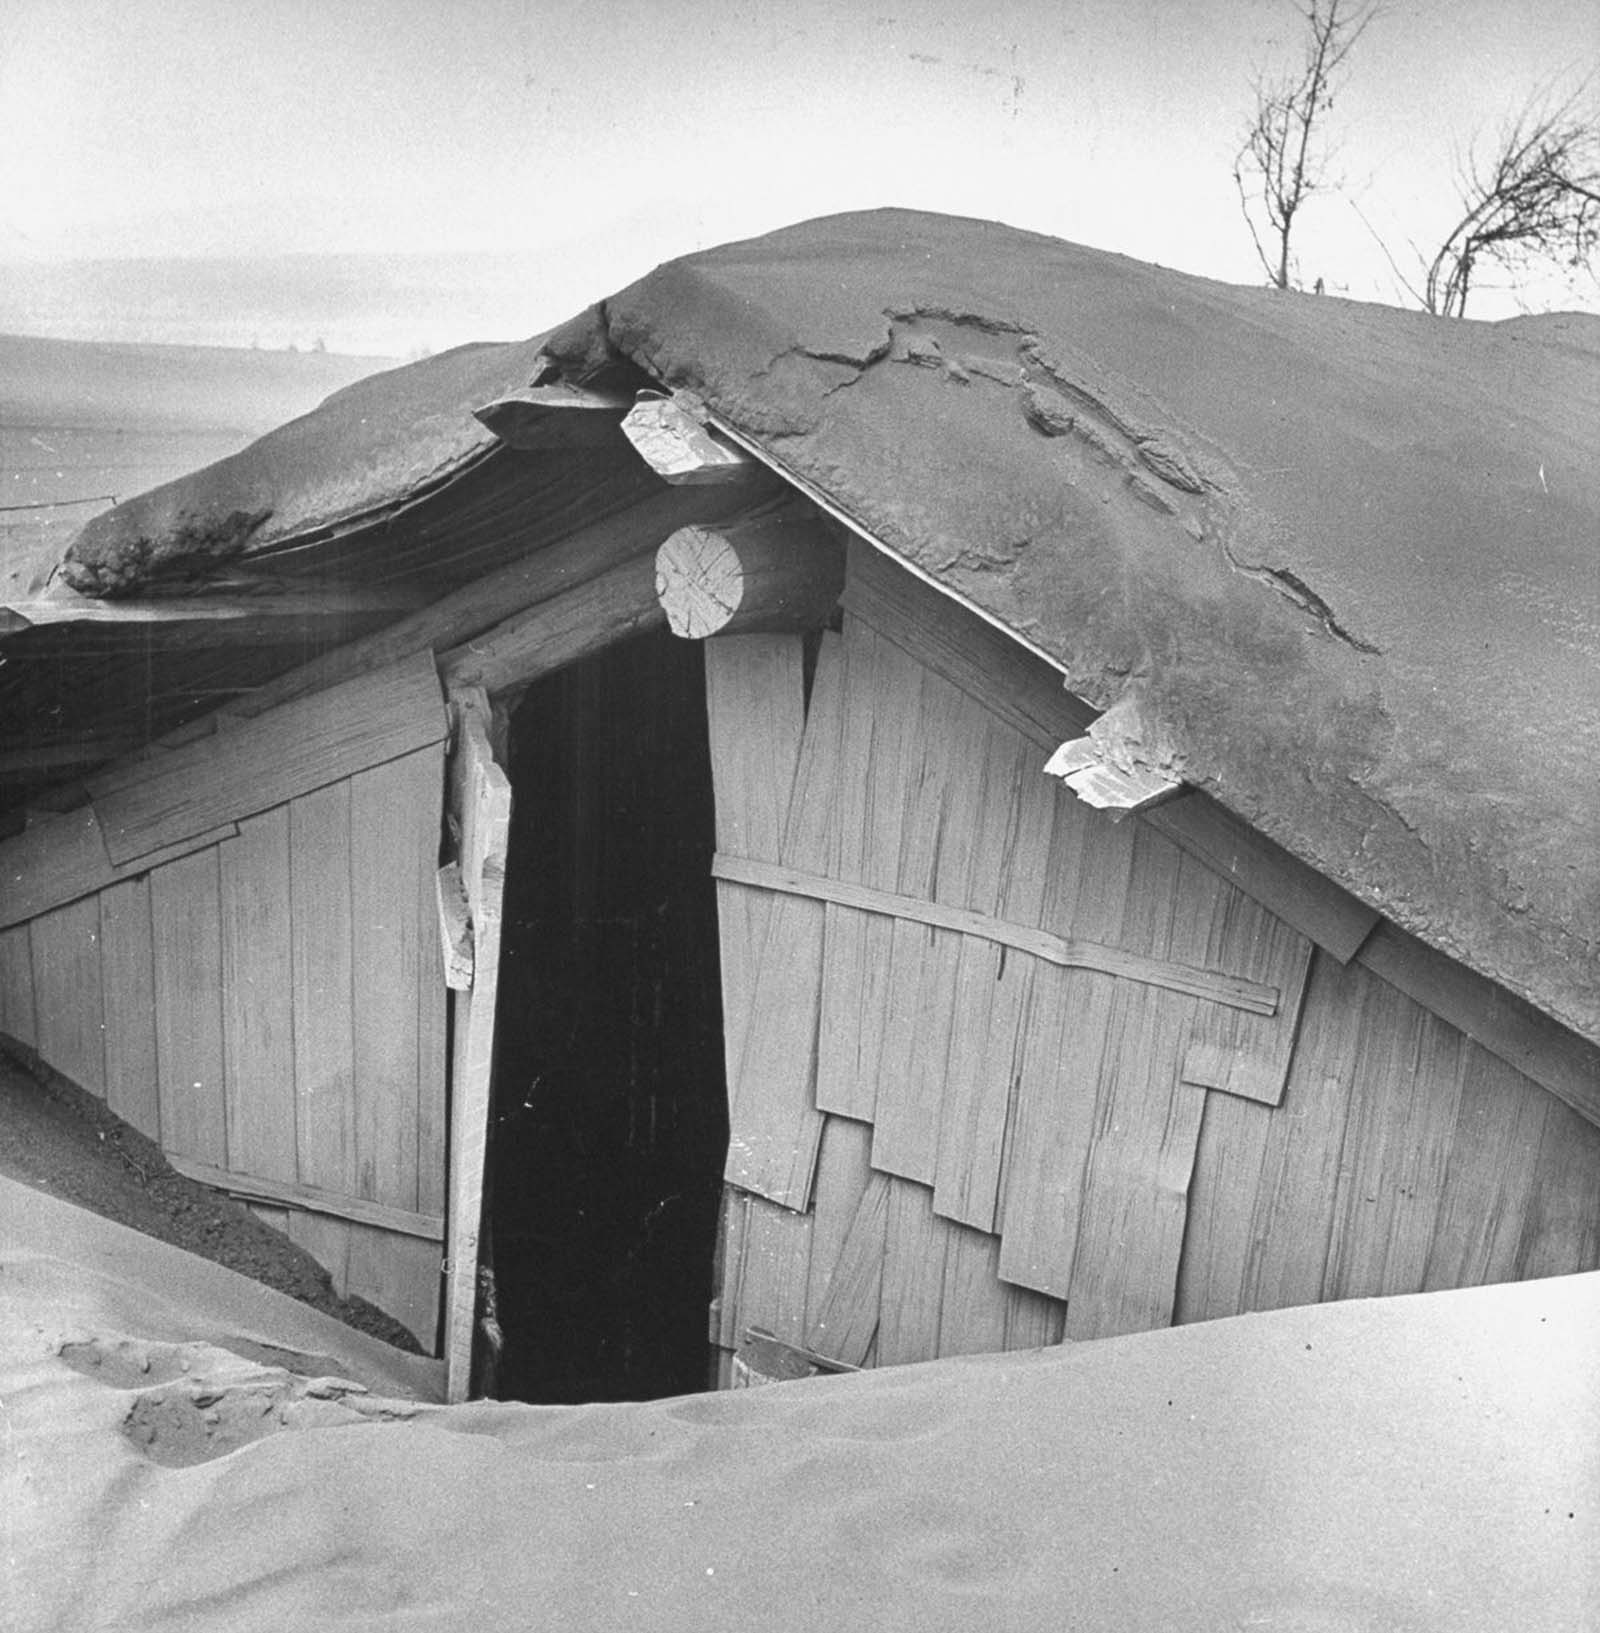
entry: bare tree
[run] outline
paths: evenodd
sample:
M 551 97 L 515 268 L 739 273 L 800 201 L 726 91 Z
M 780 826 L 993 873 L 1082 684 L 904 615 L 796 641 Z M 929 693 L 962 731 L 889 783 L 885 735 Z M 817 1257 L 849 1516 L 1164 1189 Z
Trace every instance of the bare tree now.
M 1271 284 L 1284 290 L 1295 281 L 1291 242 L 1296 217 L 1311 193 L 1327 188 L 1327 152 L 1317 137 L 1320 123 L 1333 106 L 1336 85 L 1348 55 L 1380 10 L 1368 0 L 1293 0 L 1307 30 L 1303 64 L 1298 73 L 1271 80 L 1259 75 L 1254 86 L 1255 107 L 1234 164 L 1234 178 L 1255 250 Z
M 1536 96 L 1505 128 L 1487 163 L 1469 157 L 1458 182 L 1462 213 L 1428 266 L 1421 301 L 1429 312 L 1446 316 L 1462 316 L 1479 262 L 1488 260 L 1516 273 L 1540 263 L 1582 268 L 1591 266 L 1600 240 L 1600 121 L 1583 106 L 1585 87 L 1556 105 Z

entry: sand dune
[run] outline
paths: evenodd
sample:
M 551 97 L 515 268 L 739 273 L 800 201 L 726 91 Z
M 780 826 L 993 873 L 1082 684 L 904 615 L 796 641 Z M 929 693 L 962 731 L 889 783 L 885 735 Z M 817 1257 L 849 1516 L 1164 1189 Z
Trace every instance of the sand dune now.
M 1600 1330 L 1600 1275 L 1257 1316 L 1065 1348 L 618 1407 L 430 1406 L 431 1370 L 248 1282 L 49 1198 L 0 1183 L 0 1377 L 5 1403 L 6 1626 L 269 1629 L 621 1628 L 640 1629 L 1554 1629 L 1592 1627 L 1600 1615 L 1600 1402 L 1592 1377 Z

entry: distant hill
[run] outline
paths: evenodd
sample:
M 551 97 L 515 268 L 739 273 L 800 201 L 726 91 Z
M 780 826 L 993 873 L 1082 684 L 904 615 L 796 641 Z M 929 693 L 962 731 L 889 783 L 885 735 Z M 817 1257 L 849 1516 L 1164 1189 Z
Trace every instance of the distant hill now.
M 0 333 L 0 423 L 149 430 L 157 428 L 224 430 L 252 437 L 311 409 L 335 390 L 395 364 L 391 358 L 212 347 L 129 344 L 63 340 Z
M 380 254 L 364 253 L 0 263 L 0 330 L 68 338 L 307 351 L 321 342 L 332 352 L 412 356 L 473 340 L 525 338 L 569 317 L 618 280 L 611 262 L 596 282 L 575 282 L 565 259 L 515 254 Z
M 99 510 L 226 456 L 272 428 L 310 410 L 334 391 L 393 364 L 393 359 L 184 346 L 113 344 L 0 334 L 0 598 L 25 593 L 85 521 Z

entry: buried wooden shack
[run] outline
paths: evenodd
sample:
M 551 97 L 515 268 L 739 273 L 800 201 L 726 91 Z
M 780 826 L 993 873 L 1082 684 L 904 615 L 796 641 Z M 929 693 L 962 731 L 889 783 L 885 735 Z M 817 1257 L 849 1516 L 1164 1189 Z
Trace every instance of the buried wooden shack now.
M 1545 739 L 1593 737 L 1595 709 L 1538 609 L 1563 604 L 1600 484 L 1576 427 L 1594 359 L 1531 334 L 1229 289 L 981 224 L 891 213 L 826 222 L 673 264 L 562 330 L 518 346 L 468 348 L 358 385 L 242 454 L 99 517 L 67 552 L 60 591 L 13 608 L 0 678 L 12 726 L 0 756 L 17 831 L 0 845 L 0 1025 L 160 1141 L 177 1166 L 248 1200 L 445 1359 L 453 1399 L 490 1384 L 483 1334 L 504 1332 L 496 1389 L 530 1399 L 602 1398 L 1101 1337 L 1254 1309 L 1575 1272 L 1600 1264 L 1600 1035 L 1564 949 L 1594 943 L 1594 910 L 1542 828 L 1523 843 L 1507 814 L 1551 809 L 1570 861 L 1595 823 Z M 1511 554 L 1498 582 L 1525 640 L 1548 640 L 1539 710 L 1513 756 L 1489 665 L 1405 625 L 1407 600 L 1494 547 Z M 1440 448 L 1502 436 L 1480 402 L 1487 377 L 1533 393 L 1571 501 L 1503 538 L 1505 460 L 1484 456 L 1448 492 L 1414 477 Z M 1330 538 L 1374 490 L 1393 504 L 1329 570 Z M 1153 302 L 1190 343 L 1165 373 L 1140 339 Z M 1268 455 L 1297 429 L 1316 480 L 1287 488 Z M 1385 528 L 1418 543 L 1391 595 Z M 62 779 L 67 744 L 122 748 Z M 1420 427 L 1408 450 L 1381 440 L 1399 415 Z M 1308 355 L 1338 361 L 1296 396 Z M 1459 778 L 1493 763 L 1481 796 Z

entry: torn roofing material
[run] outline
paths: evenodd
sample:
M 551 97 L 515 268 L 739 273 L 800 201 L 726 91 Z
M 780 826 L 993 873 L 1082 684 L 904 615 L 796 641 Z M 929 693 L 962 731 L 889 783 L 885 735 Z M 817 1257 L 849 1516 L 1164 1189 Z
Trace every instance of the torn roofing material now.
M 1592 321 L 1567 315 L 1494 326 L 1219 284 L 989 223 L 884 210 L 826 219 L 672 262 L 549 337 L 442 358 L 353 388 L 240 457 L 98 518 L 70 551 L 71 580 L 88 588 L 139 539 L 178 552 L 236 514 L 265 512 L 244 550 L 376 516 L 480 453 L 488 436 L 469 410 L 531 384 L 550 353 L 571 385 L 644 379 L 697 394 L 713 421 L 916 570 L 1057 663 L 1071 688 L 1119 721 L 1108 751 L 1136 769 L 1185 778 L 1398 922 L 1591 1038 L 1600 1039 L 1600 811 L 1591 768 L 1600 757 L 1600 579 L 1594 561 L 1600 530 L 1600 377 Z
M 472 416 L 474 407 L 529 385 L 540 364 L 536 340 L 514 345 L 470 345 L 356 382 L 332 395 L 312 413 L 290 421 L 236 454 L 177 481 L 162 485 L 92 519 L 72 543 L 62 563 L 62 577 L 74 590 L 98 596 L 129 594 L 172 579 L 200 579 L 221 563 L 261 554 L 314 533 L 368 523 L 453 477 L 496 446 L 496 438 Z

